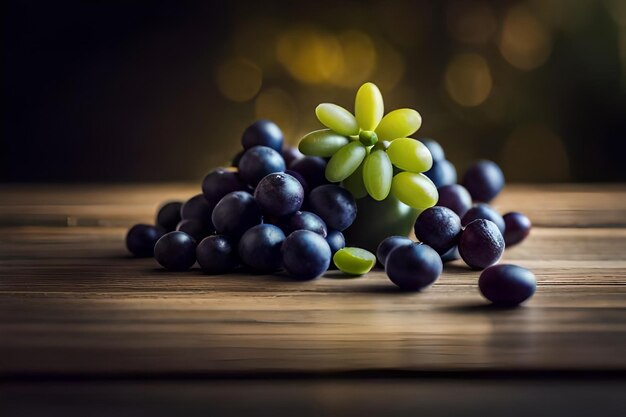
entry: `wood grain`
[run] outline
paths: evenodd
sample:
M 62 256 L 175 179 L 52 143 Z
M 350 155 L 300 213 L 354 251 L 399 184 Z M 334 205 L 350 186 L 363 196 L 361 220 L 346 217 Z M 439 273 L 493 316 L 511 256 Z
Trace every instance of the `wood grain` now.
M 136 221 L 150 222 L 160 200 L 189 197 L 198 189 L 187 185 L 97 185 L 64 187 L 50 186 L 3 186 L 0 190 L 0 376 L 39 375 L 154 375 L 172 373 L 206 375 L 251 375 L 258 372 L 288 373 L 336 373 L 356 371 L 391 372 L 521 372 L 545 370 L 626 372 L 626 187 L 620 185 L 510 186 L 495 204 L 503 212 L 513 209 L 527 213 L 536 226 L 527 242 L 506 252 L 504 261 L 528 267 L 537 274 L 539 286 L 536 296 L 520 309 L 506 310 L 491 309 L 477 293 L 478 272 L 469 270 L 459 261 L 448 265 L 436 285 L 420 294 L 399 293 L 379 269 L 362 278 L 348 279 L 336 271 L 312 282 L 291 282 L 284 274 L 206 276 L 195 270 L 185 273 L 164 272 L 151 259 L 133 259 L 127 255 L 122 244 L 126 227 Z

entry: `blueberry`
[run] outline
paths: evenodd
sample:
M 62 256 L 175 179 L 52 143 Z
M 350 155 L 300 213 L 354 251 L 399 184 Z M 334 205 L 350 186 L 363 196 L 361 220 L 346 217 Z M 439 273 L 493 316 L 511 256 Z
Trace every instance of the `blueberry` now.
M 186 219 L 180 221 L 175 230 L 184 232 L 191 236 L 196 242 L 200 241 L 210 234 L 214 232 L 212 224 L 207 225 L 205 222 L 200 221 L 196 219 Z
M 445 263 L 460 259 L 460 255 L 458 250 L 458 246 L 455 246 L 452 248 L 442 255 L 441 254 L 441 259 L 443 263 Z
M 256 202 L 250 193 L 243 191 L 237 191 L 228 194 L 222 198 L 213 211 L 212 220 L 217 232 L 221 234 L 225 234 L 237 240 L 245 231 L 261 222 L 261 213 Z
M 244 233 L 239 242 L 238 248 L 239 256 L 244 264 L 255 270 L 262 272 L 271 272 L 279 269 L 281 265 L 281 254 L 280 249 L 285 237 L 281 229 L 271 224 L 260 224 L 251 228 Z
M 310 189 L 304 177 L 299 173 L 295 171 L 288 169 L 284 171 L 286 172 L 284 173 L 290 175 L 298 180 L 303 188 L 305 196 L 310 192 Z
M 518 244 L 526 238 L 530 232 L 532 225 L 530 219 L 523 214 L 518 212 L 511 212 L 504 215 L 503 217 L 505 224 L 505 228 L 504 237 L 507 248 L 508 247 Z
M 186 233 L 179 231 L 174 231 L 165 234 L 156 243 L 154 249 L 154 256 L 158 263 L 165 268 L 172 271 L 185 271 L 192 267 L 196 260 L 196 242 Z
M 239 162 L 239 175 L 246 183 L 254 187 L 258 184 L 261 179 L 270 173 L 281 172 L 285 172 L 285 163 L 281 155 L 274 149 L 264 146 L 255 146 L 246 151 Z
M 446 160 L 441 160 L 433 163 L 432 167 L 427 171 L 423 173 L 434 183 L 436 187 L 442 187 L 448 185 L 455 184 L 457 181 L 457 174 L 456 169 L 452 163 Z
M 301 208 L 304 198 L 304 190 L 301 184 L 296 178 L 284 173 L 274 173 L 266 176 L 259 182 L 254 193 L 254 198 L 263 214 L 265 214 L 277 217 L 284 216 L 294 213 Z
M 293 162 L 289 165 L 289 169 L 298 173 L 304 178 L 310 189 L 313 189 L 321 185 L 328 184 L 325 175 L 325 171 L 327 163 L 323 158 L 310 156 L 306 156 Z
M 289 167 L 293 162 L 300 159 L 304 157 L 304 155 L 299 151 L 297 147 L 294 147 L 288 146 L 283 149 L 281 153 L 285 161 L 287 167 L 288 166 Z
M 493 198 L 497 196 L 504 186 L 505 180 L 502 171 L 498 165 L 494 162 L 486 160 L 480 160 L 470 166 L 463 177 L 462 183 L 469 192 L 474 201 L 485 202 L 490 202 Z
M 292 233 L 298 230 L 308 230 L 319 234 L 323 237 L 327 237 L 327 228 L 325 223 L 320 217 L 313 213 L 305 211 L 297 211 L 294 213 L 284 217 L 279 220 L 277 225 L 282 229 L 286 236 L 288 236 Z
M 385 270 L 391 281 L 401 289 L 407 291 L 419 291 L 435 282 L 442 272 L 443 268 L 442 262 L 436 251 L 427 245 L 420 243 L 414 243 L 407 246 L 400 246 L 395 248 L 388 254 L 385 266 Z
M 418 140 L 423 143 L 431 153 L 433 162 L 437 162 L 445 160 L 445 154 L 443 149 L 440 144 L 436 141 L 432 139 L 428 138 L 423 138 Z
M 504 250 L 505 244 L 503 237 L 495 223 L 484 219 L 477 219 L 467 225 L 461 234 L 459 241 L 458 247 L 460 255 L 467 265 L 474 269 L 483 269 L 497 263 L 501 257 Z
M 507 264 L 501 264 L 488 268 L 481 273 L 479 280 L 479 289 L 483 296 L 496 305 L 505 306 L 515 306 L 523 302 L 532 296 L 536 289 L 536 277 L 532 272 L 526 269 L 515 265 Z
M 245 186 L 238 173 L 224 168 L 217 168 L 209 173 L 204 179 L 202 185 L 202 190 L 205 198 L 210 205 L 214 207 L 219 201 L 223 197 L 227 194 L 234 191 L 243 191 Z
M 380 265 L 384 267 L 388 254 L 394 249 L 400 246 L 409 246 L 416 242 L 414 242 L 410 239 L 404 236 L 389 236 L 381 241 L 377 248 L 376 252 L 376 256 L 378 261 Z
M 129 229 L 126 236 L 126 246 L 131 253 L 137 257 L 152 257 L 154 253 L 154 247 L 156 243 L 167 231 L 163 227 L 144 224 L 136 224 Z
M 326 240 L 330 247 L 331 251 L 333 255 L 339 250 L 345 247 L 346 245 L 345 239 L 343 235 L 340 231 L 336 230 L 329 230 L 326 236 Z
M 320 186 L 312 190 L 309 196 L 309 205 L 311 210 L 323 219 L 328 227 L 337 230 L 342 231 L 349 227 L 355 220 L 357 213 L 357 208 L 355 200 L 350 192 L 344 188 L 337 185 L 328 184 Z
M 282 150 L 283 142 L 283 133 L 277 125 L 271 121 L 267 120 L 259 120 L 247 127 L 243 134 L 241 141 L 242 144 L 245 149 L 249 149 L 256 146 L 265 146 L 273 149 L 279 152 Z
M 320 235 L 311 231 L 305 230 L 300 230 L 292 233 L 286 238 L 282 245 L 281 249 L 283 265 L 288 274 L 294 278 L 301 280 L 308 280 L 313 279 L 323 274 L 329 267 L 332 255 L 330 247 L 326 240 Z
M 470 193 L 461 185 L 453 184 L 438 188 L 439 197 L 437 205 L 440 206 L 446 207 L 454 211 L 459 217 L 463 217 L 467 211 L 472 207 L 472 199 Z
M 496 224 L 501 233 L 504 235 L 505 231 L 505 222 L 502 216 L 494 209 L 486 203 L 478 203 L 468 210 L 462 218 L 461 221 L 462 225 L 465 226 L 477 219 L 484 219 L 489 220 Z
M 162 227 L 167 231 L 171 231 L 175 230 L 176 226 L 181 220 L 181 208 L 183 203 L 179 201 L 172 201 L 163 204 L 157 211 L 156 220 L 156 224 Z
M 213 206 L 205 199 L 203 194 L 199 194 L 194 196 L 185 202 L 181 207 L 181 219 L 195 219 L 200 221 L 210 226 L 212 216 Z
M 426 244 L 442 255 L 447 252 L 457 244 L 459 235 L 461 231 L 461 221 L 456 213 L 447 207 L 435 206 L 423 211 L 418 217 L 415 224 L 414 229 L 417 239 Z
M 227 236 L 221 235 L 215 235 L 213 236 L 208 236 L 199 243 L 196 249 L 196 256 L 199 265 L 205 273 L 212 274 L 221 274 L 229 272 L 235 268 L 239 263 L 236 247 Z

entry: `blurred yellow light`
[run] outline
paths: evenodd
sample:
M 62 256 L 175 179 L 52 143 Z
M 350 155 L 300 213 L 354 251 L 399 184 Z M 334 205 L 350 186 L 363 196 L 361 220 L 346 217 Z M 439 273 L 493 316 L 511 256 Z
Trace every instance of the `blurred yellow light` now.
M 352 30 L 341 33 L 338 37 L 342 52 L 342 59 L 337 67 L 336 72 L 333 76 L 331 81 L 338 85 L 346 87 L 357 87 L 369 79 L 376 66 L 376 50 L 374 44 L 369 36 L 361 32 Z
M 376 84 L 382 90 L 388 92 L 392 91 L 402 80 L 406 69 L 404 57 L 392 46 L 379 38 L 376 43 L 377 59 L 377 65 L 370 80 Z
M 492 79 L 488 63 L 482 56 L 472 53 L 457 54 L 448 65 L 445 74 L 445 88 L 452 99 L 460 105 L 468 107 L 478 106 L 486 100 L 490 93 L 492 88 Z
M 282 64 L 292 77 L 304 83 L 317 84 L 329 81 L 341 66 L 343 58 L 341 47 L 336 38 L 329 34 L 313 28 L 296 28 L 283 33 L 279 38 L 276 52 L 278 61 Z
M 295 102 L 289 94 L 283 90 L 278 88 L 271 88 L 262 91 L 255 101 L 255 117 L 258 119 L 269 119 L 275 122 L 280 127 L 284 134 L 287 141 L 292 137 L 297 121 L 298 114 Z
M 507 138 L 503 148 L 501 160 L 507 180 L 518 181 L 538 181 L 549 182 L 570 180 L 570 168 L 568 154 L 562 139 L 558 136 L 547 126 L 540 124 L 532 124 L 519 127 Z
M 457 1 L 450 3 L 447 12 L 447 20 L 448 30 L 451 36 L 460 41 L 472 44 L 486 44 L 493 36 L 497 28 L 497 23 L 494 11 L 487 3 L 480 1 Z
M 523 6 L 515 6 L 509 10 L 504 20 L 499 45 L 500 51 L 505 60 L 515 67 L 522 70 L 532 70 L 544 64 L 551 54 L 552 42 L 550 34 L 540 21 Z
M 216 77 L 217 86 L 222 95 L 228 99 L 237 102 L 244 102 L 250 100 L 257 94 L 261 87 L 262 83 L 262 70 L 250 61 L 240 58 L 235 58 L 227 61 L 220 65 L 217 70 Z

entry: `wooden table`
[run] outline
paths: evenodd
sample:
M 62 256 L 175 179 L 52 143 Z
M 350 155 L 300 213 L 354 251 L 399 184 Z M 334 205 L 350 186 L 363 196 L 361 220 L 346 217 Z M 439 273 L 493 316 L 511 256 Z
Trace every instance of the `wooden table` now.
M 105 403 L 107 415 L 121 415 L 158 400 L 152 412 L 165 415 L 184 403 L 189 411 L 250 411 L 237 399 L 247 395 L 246 405 L 282 413 L 363 415 L 381 405 L 373 399 L 386 399 L 383 411 L 408 411 L 417 404 L 435 416 L 443 403 L 469 411 L 489 406 L 481 415 L 507 410 L 509 416 L 550 405 L 568 407 L 570 415 L 601 410 L 606 415 L 623 412 L 626 368 L 626 185 L 509 185 L 494 205 L 503 212 L 517 210 L 528 214 L 535 225 L 530 237 L 521 245 L 507 250 L 503 260 L 534 270 L 539 281 L 536 295 L 521 308 L 505 310 L 490 308 L 477 291 L 478 274 L 457 261 L 447 265 L 437 284 L 420 293 L 400 293 L 379 269 L 359 278 L 347 278 L 334 271 L 312 282 L 291 282 L 284 274 L 207 276 L 196 270 L 184 273 L 165 272 L 151 259 L 134 259 L 125 252 L 124 235 L 129 224 L 152 221 L 155 208 L 165 199 L 184 199 L 198 192 L 197 186 L 181 184 L 158 185 L 1 185 L 0 193 L 0 402 L 10 411 L 77 412 Z M 562 394 L 571 398 L 559 403 Z

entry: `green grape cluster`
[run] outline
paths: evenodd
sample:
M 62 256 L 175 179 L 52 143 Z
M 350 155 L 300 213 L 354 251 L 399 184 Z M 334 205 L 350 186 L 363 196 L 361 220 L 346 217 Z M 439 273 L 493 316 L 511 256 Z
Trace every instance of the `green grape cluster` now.
M 421 173 L 430 169 L 433 163 L 431 155 L 427 147 L 417 140 L 408 137 L 420 128 L 422 120 L 418 112 L 412 109 L 397 109 L 384 116 L 384 105 L 382 96 L 377 86 L 372 83 L 365 83 L 359 89 L 356 94 L 354 115 L 342 107 L 331 103 L 321 103 L 315 110 L 317 118 L 327 129 L 318 130 L 305 135 L 299 143 L 299 150 L 306 155 L 330 158 L 325 171 L 326 178 L 331 182 L 340 183 L 357 198 L 362 198 L 368 195 L 379 201 L 384 200 L 390 193 L 405 204 L 417 209 L 424 209 L 435 205 L 438 199 L 437 189 L 430 179 Z

